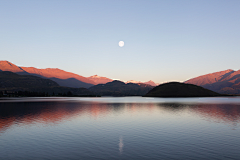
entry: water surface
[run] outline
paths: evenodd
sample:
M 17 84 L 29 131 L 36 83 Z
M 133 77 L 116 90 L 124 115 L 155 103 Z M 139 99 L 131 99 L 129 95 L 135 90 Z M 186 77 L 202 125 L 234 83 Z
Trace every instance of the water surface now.
M 108 97 L 102 98 L 20 98 L 0 100 L 0 159 L 109 159 L 212 159 L 240 159 L 240 151 L 239 147 L 240 141 L 240 98 L 155 98 L 133 97 L 122 97 L 118 98 Z

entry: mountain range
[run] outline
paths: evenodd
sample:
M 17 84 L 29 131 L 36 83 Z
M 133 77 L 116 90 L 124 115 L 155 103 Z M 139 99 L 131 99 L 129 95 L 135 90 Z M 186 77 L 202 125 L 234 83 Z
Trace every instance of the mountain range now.
M 20 67 L 10 62 L 6 61 L 0 61 L 0 71 L 9 71 L 15 73 L 19 75 L 31 75 L 51 80 L 57 83 L 59 86 L 75 88 L 90 88 L 96 85 L 101 84 L 106 84 L 115 80 L 106 77 L 102 77 L 97 75 L 86 77 L 73 73 L 69 72 L 56 68 L 52 68 L 40 69 L 32 67 Z M 232 70 L 233 69 L 228 69 L 228 70 L 202 75 L 188 80 L 183 83 L 185 83 L 197 85 L 210 90 L 223 94 L 240 94 L 240 70 L 236 71 Z M 158 86 L 159 84 L 152 81 L 144 82 L 130 80 L 124 84 L 145 84 L 153 86 Z
M 240 94 L 240 70 L 236 71 L 232 70 L 233 69 L 228 69 L 228 70 L 217 72 L 212 73 L 204 75 L 202 75 L 198 77 L 190 79 L 184 82 L 185 83 L 194 84 L 205 88 L 222 94 Z
M 61 86 L 67 87 L 78 88 L 84 87 L 85 88 L 89 88 L 92 86 L 99 84 L 105 84 L 114 80 L 106 77 L 102 77 L 97 75 L 86 77 L 73 73 L 69 72 L 56 68 L 52 68 L 40 69 L 33 67 L 20 67 L 10 62 L 6 61 L 0 61 L 0 71 L 8 71 L 16 73 L 20 75 L 32 75 L 37 76 L 39 77 L 53 80 Z M 156 86 L 157 84 L 152 81 L 144 82 L 146 84 L 153 85 L 151 86 Z

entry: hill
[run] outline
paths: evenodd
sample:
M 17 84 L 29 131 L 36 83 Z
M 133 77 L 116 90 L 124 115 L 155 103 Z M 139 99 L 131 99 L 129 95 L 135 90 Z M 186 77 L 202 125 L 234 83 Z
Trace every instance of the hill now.
M 49 79 L 46 79 L 30 75 L 19 75 L 15 73 L 8 71 L 0 71 L 0 89 L 1 93 L 6 91 L 11 92 L 25 91 L 32 92 L 45 92 L 49 94 L 49 95 L 56 94 L 66 94 L 69 92 L 74 95 L 92 95 L 93 93 L 88 90 L 84 88 L 76 88 L 64 87 L 60 86 L 55 82 Z
M 89 88 L 89 90 L 93 92 L 98 95 L 103 96 L 140 96 L 145 95 L 148 91 L 152 89 L 153 87 L 149 85 L 140 83 L 138 84 L 130 83 L 126 84 L 123 82 L 116 80 L 112 81 L 105 84 L 99 84 Z
M 159 83 L 156 83 L 151 80 L 143 83 L 148 84 L 150 84 L 148 85 L 154 86 L 154 87 L 159 85 Z
M 216 72 L 204 75 L 194 78 L 188 80 L 183 83 L 191 84 L 194 84 L 216 92 L 224 94 L 240 94 L 240 70 L 236 71 L 230 69 L 224 71 Z
M 145 96 L 146 97 L 209 97 L 222 96 L 222 95 L 212 91 L 196 85 L 191 84 L 187 84 L 176 82 L 168 82 L 170 83 L 165 83 L 158 86 L 149 91 Z

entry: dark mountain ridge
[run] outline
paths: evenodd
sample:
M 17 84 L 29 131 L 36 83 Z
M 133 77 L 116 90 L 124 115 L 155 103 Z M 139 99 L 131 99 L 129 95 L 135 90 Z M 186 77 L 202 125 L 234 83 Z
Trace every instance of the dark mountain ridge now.
M 16 92 L 20 91 L 37 92 L 45 92 L 49 94 L 49 95 L 56 94 L 61 94 L 70 92 L 74 95 L 93 95 L 93 93 L 88 90 L 84 88 L 76 88 L 64 87 L 60 86 L 55 82 L 49 79 L 46 79 L 30 75 L 19 75 L 15 73 L 8 71 L 0 71 L 0 91 L 3 92 L 7 91 Z
M 112 81 L 105 84 L 99 84 L 89 88 L 89 90 L 93 92 L 98 95 L 103 96 L 140 96 L 144 95 L 150 90 L 153 88 L 151 85 L 143 84 L 140 83 L 140 84 L 129 83 L 125 84 L 126 83 L 116 80 Z

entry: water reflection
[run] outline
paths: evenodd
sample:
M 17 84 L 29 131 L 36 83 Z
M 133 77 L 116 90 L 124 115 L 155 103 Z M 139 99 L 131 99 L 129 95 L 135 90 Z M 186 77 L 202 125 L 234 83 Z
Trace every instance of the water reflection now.
M 108 114 L 109 110 L 113 109 L 108 105 L 95 103 L 87 104 L 75 103 L 67 102 L 69 103 L 59 102 L 43 102 L 39 103 L 29 102 L 23 103 L 17 102 L 19 103 L 0 103 L 0 132 L 4 131 L 8 128 L 15 124 L 22 124 L 26 125 L 34 123 L 52 124 L 61 123 L 61 121 L 64 121 L 68 119 L 73 118 L 76 116 L 86 115 L 86 114 L 96 118 L 99 116 L 103 116 Z
M 219 122 L 228 123 L 235 125 L 240 122 L 240 105 L 234 104 L 196 104 L 162 103 L 157 104 L 151 103 L 112 103 L 82 102 L 17 102 L 13 103 L 0 103 L 0 132 L 3 132 L 12 126 L 21 124 L 26 125 L 35 123 L 48 124 L 55 124 L 60 123 L 67 120 L 75 117 L 88 116 L 94 117 L 96 119 L 99 117 L 103 117 L 113 113 L 130 112 L 133 114 L 140 112 L 146 111 L 150 113 L 154 113 L 158 110 L 163 110 L 169 113 L 178 113 L 186 111 L 186 110 L 198 115 L 207 119 L 211 119 Z M 119 151 L 122 152 L 123 145 L 122 138 L 120 138 L 119 147 Z
M 193 105 L 178 103 L 160 103 L 162 104 L 157 104 L 158 107 L 167 111 L 172 112 L 178 112 L 182 111 L 186 109 L 190 106 L 195 106 L 192 104 Z
M 123 145 L 123 140 L 122 136 L 120 136 L 119 141 L 119 153 L 122 154 L 124 143 Z
M 240 105 L 230 104 L 229 105 L 225 104 L 218 105 L 216 104 L 213 104 L 209 105 L 198 105 L 191 108 L 193 111 L 194 112 L 200 115 L 205 117 L 206 118 L 210 118 L 215 120 L 219 122 L 221 122 L 235 124 L 240 122 Z

